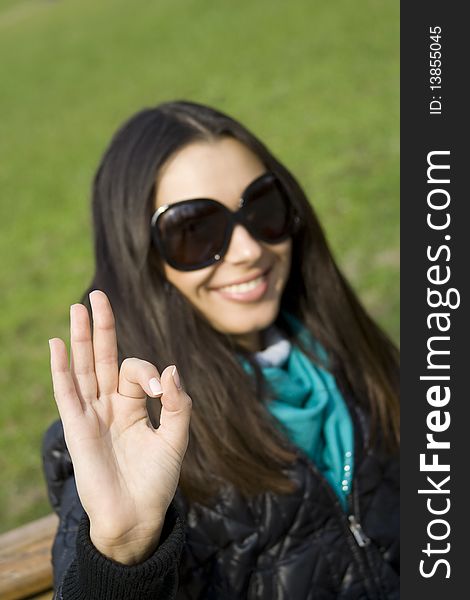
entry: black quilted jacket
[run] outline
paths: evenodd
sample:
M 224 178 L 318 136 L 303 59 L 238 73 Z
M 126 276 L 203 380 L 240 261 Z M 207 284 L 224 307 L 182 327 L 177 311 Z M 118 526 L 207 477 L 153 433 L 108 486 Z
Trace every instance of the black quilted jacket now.
M 227 487 L 212 508 L 195 505 L 188 507 L 178 491 L 174 503 L 185 518 L 185 541 L 181 560 L 177 548 L 172 555 L 165 549 L 158 554 L 158 561 L 164 554 L 167 564 L 163 571 L 160 562 L 156 561 L 161 578 L 167 577 L 168 561 L 179 562 L 179 579 L 171 572 L 169 587 L 147 587 L 159 591 L 152 594 L 123 592 L 124 586 L 113 592 L 116 580 L 125 581 L 135 567 L 120 572 L 116 564 L 102 559 L 101 567 L 106 576 L 106 593 L 99 593 L 92 598 L 154 598 L 158 600 L 171 598 L 232 600 L 239 599 L 260 600 L 399 599 L 399 459 L 363 450 L 367 425 L 362 412 L 356 408 L 351 411 L 356 432 L 354 481 L 348 511 L 344 512 L 334 492 L 313 464 L 298 450 L 298 460 L 289 473 L 298 484 L 297 492 L 285 497 L 266 492 L 247 502 L 242 500 L 234 489 Z M 56 422 L 45 435 L 44 458 L 50 499 L 61 520 L 53 551 L 54 574 L 59 598 L 89 598 L 82 592 L 62 596 L 60 581 L 74 580 L 73 573 L 80 569 L 81 556 L 92 552 L 81 547 L 87 544 L 83 515 L 74 484 L 72 466 L 66 449 L 60 424 Z M 150 577 L 147 566 L 135 580 Z M 115 569 L 112 576 L 108 573 L 109 562 Z M 177 520 L 172 539 L 181 521 Z M 81 519 L 81 532 L 75 544 Z M 82 564 L 82 578 L 86 569 Z

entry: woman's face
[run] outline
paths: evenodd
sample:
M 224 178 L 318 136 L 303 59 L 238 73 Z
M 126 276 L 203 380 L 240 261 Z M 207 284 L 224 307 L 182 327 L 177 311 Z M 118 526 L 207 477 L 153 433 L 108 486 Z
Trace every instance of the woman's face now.
M 236 223 L 227 252 L 221 261 L 198 270 L 188 272 L 176 270 L 164 262 L 164 271 L 167 278 L 217 330 L 233 336 L 240 345 L 252 351 L 261 349 L 260 332 L 274 322 L 279 311 L 281 296 L 289 276 L 291 256 L 291 239 L 274 245 L 255 240 L 242 225 Z M 256 155 L 239 141 L 228 137 L 212 141 L 193 142 L 176 153 L 162 168 L 157 184 L 156 208 L 183 200 L 200 197 L 216 199 L 233 211 L 237 210 L 242 193 L 251 182 L 267 170 Z

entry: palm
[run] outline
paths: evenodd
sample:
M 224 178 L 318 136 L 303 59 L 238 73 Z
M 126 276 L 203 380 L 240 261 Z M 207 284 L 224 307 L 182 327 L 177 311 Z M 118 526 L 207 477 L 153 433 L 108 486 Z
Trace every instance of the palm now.
M 147 395 L 153 395 L 148 382 L 159 374 L 151 363 L 135 359 L 125 360 L 118 374 L 114 321 L 111 309 L 104 294 L 95 292 L 93 302 L 94 331 L 92 341 L 86 308 L 77 306 L 72 307 L 71 337 L 72 367 L 68 370 L 65 346 L 56 339 L 51 345 L 53 378 L 55 395 L 64 426 L 66 440 L 72 458 L 79 495 L 92 524 L 102 537 L 118 538 L 135 529 L 150 531 L 154 523 L 161 522 L 175 492 L 188 439 L 190 398 L 177 388 L 171 375 L 171 369 L 165 369 L 160 380 L 163 387 L 161 425 L 156 431 L 149 424 L 146 403 Z
M 179 475 L 182 456 L 162 432 L 151 430 L 146 423 L 147 416 L 140 405 L 131 410 L 125 405 L 136 401 L 117 393 L 111 397 L 98 400 L 82 419 L 77 421 L 72 430 L 73 437 L 67 434 L 68 443 L 72 454 L 77 485 L 85 509 L 92 519 L 94 514 L 104 515 L 121 511 L 123 528 L 127 527 L 126 523 L 136 518 L 133 512 L 140 511 L 160 517 L 165 506 L 169 504 L 174 494 Z

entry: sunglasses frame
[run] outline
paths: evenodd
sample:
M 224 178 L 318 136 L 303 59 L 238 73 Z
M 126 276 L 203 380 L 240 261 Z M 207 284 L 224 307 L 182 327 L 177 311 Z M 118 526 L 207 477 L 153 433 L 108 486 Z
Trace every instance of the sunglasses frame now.
M 172 267 L 180 271 L 189 271 L 198 270 L 212 265 L 220 261 L 225 255 L 229 247 L 235 225 L 239 224 L 243 225 L 254 239 L 270 244 L 278 244 L 288 239 L 296 230 L 300 222 L 300 218 L 294 212 L 292 205 L 284 188 L 278 178 L 272 172 L 266 172 L 254 180 L 245 188 L 239 200 L 237 210 L 233 211 L 217 200 L 202 197 L 189 199 L 161 206 L 154 213 L 151 220 L 151 233 L 152 239 L 164 260 Z M 172 260 L 167 254 L 158 232 L 158 220 L 170 209 L 176 206 L 202 201 L 200 200 L 216 204 L 219 209 L 223 209 L 228 218 L 221 249 L 209 259 L 194 265 L 182 265 Z M 273 241 L 264 239 L 252 230 L 251 226 L 244 218 L 250 189 L 266 179 L 270 180 L 275 184 L 288 209 L 289 219 L 285 234 Z

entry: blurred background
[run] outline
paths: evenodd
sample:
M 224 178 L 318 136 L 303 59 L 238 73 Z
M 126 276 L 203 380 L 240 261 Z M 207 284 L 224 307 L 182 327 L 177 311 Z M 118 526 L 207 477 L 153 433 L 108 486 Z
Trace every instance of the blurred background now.
M 231 114 L 255 132 L 300 180 L 321 218 L 337 260 L 370 312 L 398 344 L 399 326 L 399 3 L 376 0 L 323 2 L 308 0 L 247 0 L 210 2 L 206 0 L 132 0 L 0 0 L 0 475 L 0 532 L 49 512 L 40 459 L 41 437 L 48 424 L 57 418 L 49 374 L 48 338 L 58 336 L 67 339 L 69 305 L 79 300 L 92 275 L 89 188 L 99 158 L 115 129 L 136 110 L 170 99 L 187 99 L 206 103 Z

